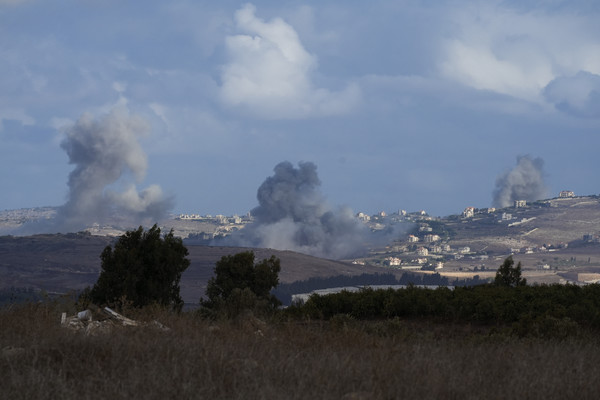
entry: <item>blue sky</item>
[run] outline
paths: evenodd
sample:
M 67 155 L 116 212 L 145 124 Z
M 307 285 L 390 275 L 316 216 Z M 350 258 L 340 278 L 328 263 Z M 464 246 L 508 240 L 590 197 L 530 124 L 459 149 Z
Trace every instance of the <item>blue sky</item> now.
M 144 121 L 133 150 L 142 159 L 125 165 L 120 178 L 105 189 L 135 197 L 141 205 L 145 191 L 174 198 L 174 211 L 207 214 L 242 214 L 257 206 L 256 189 L 281 161 L 316 163 L 322 191 L 329 203 L 367 212 L 426 209 L 432 215 L 458 214 L 467 206 L 490 207 L 496 178 L 515 166 L 518 155 L 544 159 L 544 177 L 550 198 L 566 188 L 580 194 L 598 194 L 597 172 L 600 166 L 600 3 L 593 1 L 354 1 L 304 2 L 162 1 L 126 2 L 113 0 L 39 1 L 0 0 L 0 210 L 63 204 L 68 200 L 68 178 L 75 167 L 61 143 L 84 118 L 100 121 L 115 110 Z

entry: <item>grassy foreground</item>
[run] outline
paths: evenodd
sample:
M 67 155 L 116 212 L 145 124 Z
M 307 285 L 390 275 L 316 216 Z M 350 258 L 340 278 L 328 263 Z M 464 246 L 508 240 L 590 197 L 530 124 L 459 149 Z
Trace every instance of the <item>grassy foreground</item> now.
M 233 321 L 214 322 L 203 320 L 192 312 L 179 315 L 148 309 L 125 315 L 143 321 L 156 319 L 171 328 L 167 333 L 150 327 L 115 328 L 111 333 L 91 336 L 71 332 L 59 326 L 61 307 L 54 304 L 36 304 L 0 309 L 0 398 L 9 399 L 367 399 L 420 399 L 597 398 L 600 393 L 600 339 L 591 334 L 579 335 L 561 341 L 535 338 L 524 339 L 493 333 L 485 328 L 468 325 L 441 324 L 423 320 L 356 321 L 348 317 L 338 317 L 326 322 L 271 321 L 266 323 L 250 316 Z

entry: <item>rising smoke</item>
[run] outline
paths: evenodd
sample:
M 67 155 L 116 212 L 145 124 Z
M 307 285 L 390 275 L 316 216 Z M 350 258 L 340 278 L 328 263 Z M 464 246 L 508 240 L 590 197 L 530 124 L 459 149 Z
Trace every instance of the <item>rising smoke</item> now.
M 296 251 L 316 256 L 337 259 L 350 257 L 361 253 L 365 247 L 365 243 L 370 233 L 369 229 L 357 220 L 349 208 L 330 208 L 319 190 L 320 182 L 316 172 L 317 168 L 315 164 L 308 162 L 300 162 L 297 169 L 289 162 L 282 162 L 274 168 L 274 175 L 266 179 L 259 188 L 257 194 L 259 205 L 251 211 L 254 222 L 230 237 L 230 243 L 239 246 L 262 247 Z
M 517 165 L 512 169 L 499 176 L 496 180 L 496 187 L 493 193 L 493 206 L 501 208 L 511 206 L 515 200 L 520 200 L 535 201 L 546 197 L 548 192 L 547 188 L 544 182 L 544 176 L 543 167 L 544 161 L 540 158 L 533 159 L 530 155 L 517 156 Z
M 138 141 L 149 129 L 149 125 L 140 117 L 132 115 L 124 108 L 115 108 L 108 114 L 96 120 L 89 114 L 82 115 L 78 121 L 65 132 L 65 138 L 61 144 L 69 158 L 69 163 L 75 166 L 68 179 L 69 190 L 66 203 L 59 208 L 55 219 L 47 222 L 24 226 L 24 231 L 47 232 L 69 232 L 81 230 L 93 223 L 102 223 L 110 215 L 125 215 L 128 222 L 137 224 L 147 219 L 155 221 L 165 215 L 167 211 L 173 207 L 173 199 L 165 196 L 158 185 L 151 185 L 139 193 L 134 182 L 139 182 L 144 178 L 147 168 L 147 158 Z

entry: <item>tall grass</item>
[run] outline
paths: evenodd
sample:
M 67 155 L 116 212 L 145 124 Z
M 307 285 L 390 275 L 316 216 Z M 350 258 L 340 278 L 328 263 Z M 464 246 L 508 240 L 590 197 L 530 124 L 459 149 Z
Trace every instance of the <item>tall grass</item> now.
M 157 319 L 172 329 L 168 333 L 149 327 L 118 328 L 105 335 L 89 336 L 68 331 L 60 326 L 60 307 L 50 304 L 36 304 L 0 310 L 0 348 L 13 347 L 21 350 L 0 354 L 0 398 L 11 399 L 322 399 L 361 398 L 386 399 L 415 398 L 426 399 L 597 398 L 600 393 L 600 341 L 594 337 L 578 337 L 565 340 L 520 339 L 510 336 L 498 335 L 466 325 L 438 324 L 426 321 L 389 320 L 365 322 L 342 316 L 327 322 L 272 321 L 265 323 L 253 318 L 216 322 L 203 320 L 193 313 L 171 314 L 157 310 L 145 310 L 129 316 L 141 320 Z

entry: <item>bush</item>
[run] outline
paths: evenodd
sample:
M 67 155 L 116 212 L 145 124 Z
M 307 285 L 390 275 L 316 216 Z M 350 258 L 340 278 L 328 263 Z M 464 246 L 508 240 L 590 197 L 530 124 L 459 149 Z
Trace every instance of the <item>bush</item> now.
M 141 307 L 154 303 L 164 306 L 170 306 L 176 309 L 181 309 L 183 302 L 180 296 L 180 288 L 179 284 L 182 273 L 186 270 L 191 262 L 186 258 L 188 251 L 181 239 L 174 237 L 172 230 L 162 238 L 160 228 L 155 224 L 150 230 L 146 231 L 140 226 L 137 230 L 128 231 L 119 238 L 114 247 L 107 246 L 101 254 L 102 270 L 97 282 L 92 289 L 83 293 L 82 301 L 90 301 L 99 305 L 107 304 L 119 308 L 127 303 L 135 307 Z
M 200 303 L 204 308 L 225 312 L 226 316 L 233 317 L 246 309 L 260 312 L 277 308 L 282 303 L 270 292 L 278 283 L 278 274 L 281 268 L 279 259 L 274 256 L 255 264 L 255 256 L 252 250 L 228 256 L 224 256 L 215 264 L 215 276 L 209 280 L 206 291 L 207 300 L 201 299 Z
M 497 271 L 494 282 L 495 285 L 500 286 L 506 286 L 511 287 L 522 286 L 526 285 L 526 279 L 521 277 L 521 263 L 519 262 L 515 268 L 514 263 L 512 256 L 509 256 L 499 268 Z

